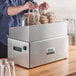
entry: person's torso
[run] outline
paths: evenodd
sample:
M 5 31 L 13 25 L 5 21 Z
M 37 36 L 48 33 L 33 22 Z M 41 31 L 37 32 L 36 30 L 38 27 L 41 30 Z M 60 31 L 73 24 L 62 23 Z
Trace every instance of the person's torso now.
M 18 14 L 13 16 L 6 16 L 1 13 L 0 14 L 0 43 L 2 41 L 4 44 L 7 38 L 6 35 L 8 34 L 9 28 L 10 27 L 17 26 L 21 26 L 21 24 L 23 12 L 22 12 Z M 19 6 L 24 4 L 29 0 L 25 1 L 27 0 L 2 0 L 10 6 Z

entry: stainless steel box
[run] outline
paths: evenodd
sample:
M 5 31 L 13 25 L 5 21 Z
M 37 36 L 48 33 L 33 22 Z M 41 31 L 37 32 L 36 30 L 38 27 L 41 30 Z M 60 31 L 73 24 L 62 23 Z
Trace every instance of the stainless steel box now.
M 8 46 L 8 57 L 9 59 L 13 59 L 15 62 L 15 63 L 24 67 L 31 68 L 44 64 L 55 61 L 69 57 L 68 56 L 68 43 L 67 28 L 67 22 L 58 22 L 54 23 L 39 25 L 27 26 L 19 27 L 11 27 L 9 30 Z
M 29 43 L 17 40 L 11 39 L 9 37 L 8 42 L 8 51 L 9 49 L 8 54 L 8 58 L 13 60 L 16 62 L 14 63 L 20 65 L 24 67 L 31 68 L 44 64 L 48 63 L 62 59 L 69 57 L 68 56 L 68 37 L 66 36 L 62 37 L 54 38 L 38 41 Z M 26 49 L 23 48 L 26 47 Z

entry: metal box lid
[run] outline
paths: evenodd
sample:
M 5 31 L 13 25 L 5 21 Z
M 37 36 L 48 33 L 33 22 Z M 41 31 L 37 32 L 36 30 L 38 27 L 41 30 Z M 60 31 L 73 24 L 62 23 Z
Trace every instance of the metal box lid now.
M 68 35 L 67 34 L 67 22 L 58 22 L 54 23 L 45 24 L 35 25 L 29 26 L 25 26 L 21 27 L 23 26 L 19 27 L 10 27 L 9 30 L 9 38 L 10 38 L 23 41 L 30 42 L 42 40 L 52 38 L 64 36 Z

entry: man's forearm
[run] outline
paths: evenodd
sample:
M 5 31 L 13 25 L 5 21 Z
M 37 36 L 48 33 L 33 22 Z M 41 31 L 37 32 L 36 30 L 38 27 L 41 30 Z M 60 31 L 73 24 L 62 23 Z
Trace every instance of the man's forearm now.
M 8 7 L 7 12 L 8 15 L 13 16 L 11 15 L 16 15 L 21 12 L 25 10 L 26 10 L 23 4 L 22 6 L 12 7 Z
M 31 2 L 29 1 L 24 4 L 25 5 L 14 7 L 10 7 L 12 6 L 8 7 L 7 12 L 8 15 L 13 16 L 11 15 L 16 15 L 21 12 L 28 9 L 31 10 L 37 8 L 35 7 L 38 7 Z

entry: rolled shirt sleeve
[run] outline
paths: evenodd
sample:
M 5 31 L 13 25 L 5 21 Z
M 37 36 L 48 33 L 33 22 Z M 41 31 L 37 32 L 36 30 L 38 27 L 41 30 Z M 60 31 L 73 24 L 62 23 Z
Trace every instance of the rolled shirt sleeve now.
M 7 16 L 8 15 L 7 10 L 9 6 L 9 4 L 4 1 L 1 0 L 0 3 L 0 13 Z

